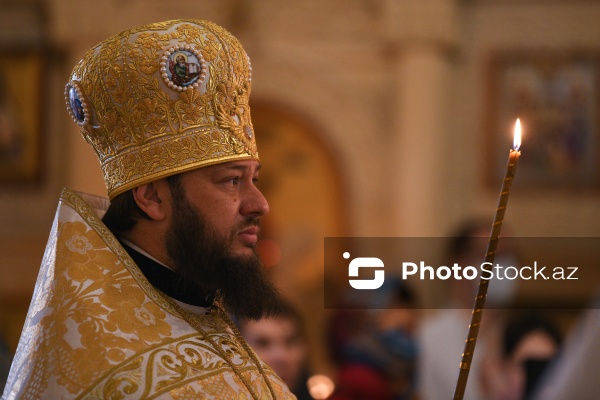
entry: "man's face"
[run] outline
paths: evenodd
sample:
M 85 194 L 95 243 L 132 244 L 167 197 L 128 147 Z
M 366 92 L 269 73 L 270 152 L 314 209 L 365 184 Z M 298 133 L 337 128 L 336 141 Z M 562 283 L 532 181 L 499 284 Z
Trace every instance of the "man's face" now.
M 269 207 L 265 198 L 255 185 L 258 179 L 260 164 L 254 160 L 229 162 L 201 168 L 181 174 L 181 185 L 184 190 L 187 201 L 196 209 L 206 225 L 215 231 L 216 235 L 226 241 L 232 255 L 248 256 L 254 254 L 255 247 L 258 240 L 260 218 L 269 213 Z
M 299 333 L 294 321 L 288 318 L 273 316 L 275 317 L 263 319 L 259 321 L 248 321 L 243 324 L 242 334 L 247 342 L 256 352 L 261 359 L 275 371 L 290 388 L 296 388 L 298 384 L 306 359 L 306 344 Z
M 238 316 L 256 319 L 276 311 L 280 303 L 278 291 L 267 279 L 255 249 L 258 238 L 260 218 L 268 212 L 268 203 L 255 185 L 258 175 L 259 164 L 255 161 L 238 161 L 203 168 L 182 174 L 175 180 L 170 181 L 171 197 L 171 221 L 166 237 L 166 249 L 173 266 L 182 278 L 182 284 L 188 288 L 195 289 L 204 296 L 218 291 L 221 300 L 226 309 Z

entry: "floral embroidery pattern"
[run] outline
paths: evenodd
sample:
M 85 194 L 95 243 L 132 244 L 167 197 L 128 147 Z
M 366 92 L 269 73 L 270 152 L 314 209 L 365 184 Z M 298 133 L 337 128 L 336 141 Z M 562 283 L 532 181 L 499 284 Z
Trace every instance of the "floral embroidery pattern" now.
M 148 25 L 114 36 L 88 52 L 73 71 L 72 80 L 68 85 L 80 87 L 83 98 L 94 113 L 84 121 L 76 120 L 82 128 L 82 135 L 92 144 L 99 156 L 110 198 L 135 186 L 145 179 L 166 175 L 169 171 L 232 159 L 258 158 L 248 104 L 251 86 L 251 71 L 249 59 L 238 41 L 221 27 L 205 21 L 181 20 Z M 218 151 L 191 153 L 194 149 L 187 149 L 194 157 L 182 158 L 174 148 L 190 137 L 210 137 L 209 132 L 216 129 L 227 135 L 227 140 L 211 143 Z M 133 152 L 140 157 L 130 157 Z
M 142 290 L 131 277 L 121 269 L 110 267 L 118 264 L 116 257 L 108 248 L 100 236 L 82 222 L 59 222 L 56 258 L 58 264 L 66 266 L 65 270 L 57 275 L 55 287 L 58 291 L 51 298 L 49 305 L 53 312 L 42 319 L 40 324 L 56 328 L 57 332 L 51 347 L 44 349 L 49 355 L 52 363 L 49 367 L 58 372 L 58 382 L 73 390 L 81 386 L 90 385 L 115 363 L 170 335 L 172 327 L 164 321 L 167 314 L 155 304 L 149 301 Z M 78 344 L 67 333 L 73 324 L 77 324 L 76 331 L 80 337 Z M 90 363 L 90 354 L 94 362 Z
M 262 398 L 269 392 L 251 359 L 224 322 L 217 315 L 196 316 L 209 340 L 177 315 L 175 310 L 148 283 L 114 238 L 80 197 L 67 190 L 62 195 L 57 219 L 53 228 L 21 339 L 7 385 L 6 399 L 75 398 L 81 399 L 208 398 L 230 399 L 247 398 L 243 384 L 219 354 L 224 354 L 249 377 L 255 392 Z M 279 399 L 292 398 L 286 388 L 267 366 L 263 365 Z

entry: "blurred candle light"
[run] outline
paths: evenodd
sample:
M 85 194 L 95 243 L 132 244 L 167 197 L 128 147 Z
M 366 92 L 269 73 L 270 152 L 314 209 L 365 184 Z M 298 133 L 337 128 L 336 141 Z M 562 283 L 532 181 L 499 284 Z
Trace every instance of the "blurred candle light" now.
M 497 208 L 488 243 L 487 250 L 485 256 L 485 262 L 493 264 L 510 192 L 515 174 L 517 163 L 521 154 L 519 150 L 521 143 L 521 124 L 518 118 L 515 124 L 513 140 L 513 147 L 509 152 L 508 163 L 498 202 Z M 480 279 L 478 290 L 473 310 L 467 338 L 462 356 L 460 367 L 459 375 L 454 395 L 454 400 L 462 400 L 465 392 L 469 372 L 481 321 L 489 284 L 489 280 L 484 279 Z
M 307 380 L 307 384 L 311 397 L 316 400 L 322 400 L 326 399 L 334 392 L 335 386 L 332 380 L 327 375 L 313 375 Z

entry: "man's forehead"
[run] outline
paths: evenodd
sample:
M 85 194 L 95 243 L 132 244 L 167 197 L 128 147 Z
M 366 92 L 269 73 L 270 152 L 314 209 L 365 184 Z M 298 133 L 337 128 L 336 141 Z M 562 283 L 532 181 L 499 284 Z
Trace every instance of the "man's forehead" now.
M 209 166 L 203 168 L 210 169 L 217 171 L 220 170 L 244 170 L 257 171 L 261 169 L 262 165 L 259 161 L 255 160 L 235 160 L 233 161 L 225 162 Z

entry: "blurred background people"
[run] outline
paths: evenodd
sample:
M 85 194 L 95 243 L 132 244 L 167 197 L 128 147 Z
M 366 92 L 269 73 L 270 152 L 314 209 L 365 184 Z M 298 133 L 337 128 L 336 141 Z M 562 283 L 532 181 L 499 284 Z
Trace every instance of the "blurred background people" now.
M 418 347 L 414 334 L 417 322 L 417 313 L 415 309 L 415 299 L 411 290 L 399 279 L 387 279 L 378 292 L 378 296 L 372 299 L 371 307 L 367 309 L 340 308 L 330 322 L 330 340 L 333 357 L 338 366 L 338 373 L 335 391 L 330 400 L 398 400 L 413 399 L 416 380 L 416 365 L 418 354 Z
M 597 341 L 600 336 L 600 289 L 588 304 L 588 308 L 584 310 L 573 328 L 569 333 L 554 361 L 549 367 L 534 390 L 532 398 L 536 400 L 589 399 L 597 399 L 600 392 L 600 381 L 597 376 L 600 369 L 600 346 Z
M 553 321 L 537 312 L 530 312 L 523 314 L 517 314 L 508 319 L 501 337 L 501 357 L 495 369 L 486 375 L 489 380 L 487 398 L 495 400 L 518 400 L 529 399 L 549 366 L 558 354 L 561 344 L 561 335 L 557 326 Z
M 287 301 L 281 308 L 280 312 L 276 315 L 258 320 L 239 320 L 238 328 L 247 342 L 256 352 L 261 359 L 274 370 L 277 375 L 284 381 L 299 400 L 309 400 L 314 398 L 310 396 L 307 385 L 308 373 L 308 345 L 303 318 L 297 309 Z
M 423 400 L 435 400 L 453 397 L 459 373 L 459 366 L 467 337 L 475 298 L 478 289 L 479 279 L 469 280 L 465 279 L 459 280 L 451 279 L 446 281 L 448 293 L 438 309 L 424 317 L 417 335 L 421 349 L 421 356 L 419 360 L 419 393 Z M 516 287 L 514 281 L 491 279 L 489 286 L 485 312 L 484 312 L 464 396 L 464 400 L 477 400 L 483 398 L 485 392 L 481 386 L 484 353 L 495 353 L 495 341 L 489 337 L 502 325 L 503 313 L 499 308 L 508 307 L 514 295 Z M 461 267 L 470 266 L 479 267 L 485 259 L 485 253 L 491 227 L 491 220 L 474 218 L 464 222 L 450 235 L 446 255 L 447 263 L 451 265 L 458 263 Z M 510 242 L 504 240 L 499 242 L 494 262 L 504 266 L 518 264 L 516 251 L 510 247 Z

